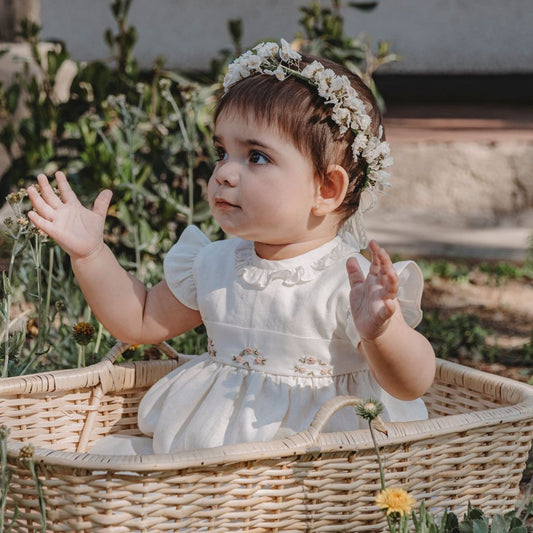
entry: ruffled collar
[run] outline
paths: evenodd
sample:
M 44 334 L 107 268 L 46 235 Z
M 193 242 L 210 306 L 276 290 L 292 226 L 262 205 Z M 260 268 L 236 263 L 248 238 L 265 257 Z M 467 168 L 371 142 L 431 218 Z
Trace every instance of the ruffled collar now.
M 310 251 L 296 257 L 277 261 L 261 259 L 256 253 L 253 242 L 244 240 L 235 248 L 235 263 L 237 276 L 254 288 L 264 288 L 274 280 L 281 280 L 283 285 L 291 286 L 308 282 L 314 279 L 318 274 L 345 257 L 358 251 L 338 236 L 332 240 Z

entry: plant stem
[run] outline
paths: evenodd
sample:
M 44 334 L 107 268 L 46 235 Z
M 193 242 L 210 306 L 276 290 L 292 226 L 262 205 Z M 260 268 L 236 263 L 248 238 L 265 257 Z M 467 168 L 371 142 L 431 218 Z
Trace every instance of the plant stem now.
M 374 429 L 372 425 L 371 421 L 369 421 L 369 428 L 374 447 L 376 452 L 379 468 L 381 487 L 382 491 L 386 489 L 384 469 L 379 448 L 375 436 Z
M 80 368 L 85 367 L 86 351 L 86 345 L 79 345 L 78 350 L 78 358 L 77 367 Z
M 168 91 L 166 98 L 169 102 L 177 116 L 180 129 L 184 142 L 187 158 L 188 180 L 188 205 L 189 209 L 187 213 L 187 224 L 190 225 L 193 223 L 194 211 L 194 179 L 193 168 L 194 152 L 188 132 L 184 120 L 183 115 L 171 93 Z
M 10 344 L 9 341 L 9 326 L 10 322 L 12 298 L 11 299 L 12 291 L 12 280 L 15 257 L 19 239 L 21 233 L 19 229 L 16 235 L 13 235 L 14 241 L 11 251 L 10 259 L 7 276 L 4 273 L 3 282 L 4 299 L 3 303 L 5 312 L 5 318 L 6 324 L 4 334 L 4 362 L 2 372 L 2 378 L 8 377 Z
M 36 466 L 32 458 L 29 463 L 29 468 L 31 472 L 33 479 L 35 483 L 38 495 L 39 506 L 41 518 L 41 532 L 46 533 L 46 524 L 47 520 L 46 513 L 46 503 L 43 490 L 42 483 L 39 478 L 36 470 Z
M 98 325 L 98 330 L 96 339 L 95 346 L 94 350 L 95 354 L 98 354 L 100 347 L 103 331 L 103 327 L 102 323 L 99 322 Z
M 42 283 L 42 242 L 39 236 L 35 236 L 34 261 L 36 273 L 37 295 L 38 317 L 38 329 L 36 353 L 39 354 L 43 352 L 45 348 L 43 348 L 46 336 L 45 325 L 43 298 Z
M 5 513 L 6 506 L 7 500 L 7 494 L 9 482 L 7 472 L 7 449 L 6 438 L 0 438 L 0 487 L 1 491 L 0 508 L 0 531 L 4 531 Z

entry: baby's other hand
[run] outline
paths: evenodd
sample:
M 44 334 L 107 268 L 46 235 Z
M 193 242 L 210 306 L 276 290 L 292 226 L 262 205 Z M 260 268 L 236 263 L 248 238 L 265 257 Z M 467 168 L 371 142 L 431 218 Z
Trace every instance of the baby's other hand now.
M 78 198 L 71 188 L 64 173 L 58 171 L 55 175 L 59 191 L 59 196 L 54 190 L 45 175 L 40 174 L 37 179 L 40 189 L 39 193 L 34 186 L 28 187 L 28 194 L 34 210 L 29 212 L 28 216 L 35 226 L 43 231 L 56 241 L 73 259 L 81 259 L 89 256 L 103 244 L 103 235 L 105 219 L 112 195 L 111 191 L 105 190 L 100 193 L 94 203 L 93 209 L 87 209 L 79 202 Z
M 372 255 L 372 259 L 368 275 L 365 277 L 356 259 L 352 257 L 348 259 L 346 265 L 351 289 L 350 294 L 350 304 L 354 323 L 362 339 L 372 341 L 381 335 L 387 328 L 390 319 L 394 313 L 397 305 L 396 298 L 399 284 L 398 277 L 387 252 L 374 241 L 371 241 L 369 245 Z

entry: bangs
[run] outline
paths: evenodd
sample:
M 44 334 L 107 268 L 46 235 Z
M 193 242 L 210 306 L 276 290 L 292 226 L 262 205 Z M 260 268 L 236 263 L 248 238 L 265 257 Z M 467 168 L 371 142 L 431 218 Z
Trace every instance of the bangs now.
M 216 123 L 221 114 L 238 115 L 252 118 L 257 122 L 278 129 L 281 134 L 296 145 L 299 150 L 309 154 L 309 147 L 305 140 L 305 131 L 322 120 L 318 108 L 321 101 L 317 94 L 315 103 L 308 84 L 288 76 L 283 82 L 270 75 L 261 75 L 247 78 L 235 84 L 227 94 L 223 96 L 216 109 L 214 117 Z

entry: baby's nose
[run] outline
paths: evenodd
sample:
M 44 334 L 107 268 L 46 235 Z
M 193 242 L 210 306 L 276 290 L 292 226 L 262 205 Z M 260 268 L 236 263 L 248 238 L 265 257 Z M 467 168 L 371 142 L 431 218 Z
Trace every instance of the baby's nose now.
M 234 186 L 238 183 L 239 177 L 238 170 L 234 164 L 227 162 L 222 167 L 216 168 L 213 174 L 217 182 L 224 185 L 229 186 Z

